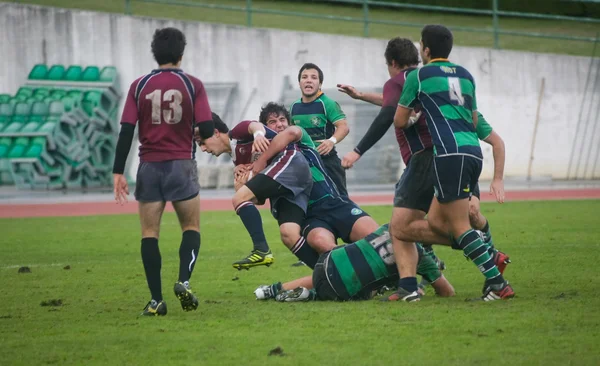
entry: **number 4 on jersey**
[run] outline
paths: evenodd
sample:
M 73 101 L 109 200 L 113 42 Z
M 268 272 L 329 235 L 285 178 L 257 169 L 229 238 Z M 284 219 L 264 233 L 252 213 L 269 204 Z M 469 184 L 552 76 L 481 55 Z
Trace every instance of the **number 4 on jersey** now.
M 457 77 L 448 77 L 449 89 L 450 100 L 457 101 L 459 105 L 463 106 L 464 104 L 464 97 L 462 96 L 462 92 L 460 84 L 460 79 Z
M 173 89 L 167 90 L 161 98 L 162 91 L 158 89 L 146 95 L 146 99 L 152 101 L 152 124 L 161 124 L 161 116 L 167 124 L 176 124 L 180 122 L 182 118 L 182 109 L 181 105 L 182 101 L 182 95 L 180 91 Z M 162 109 L 162 101 L 169 102 L 169 108 Z

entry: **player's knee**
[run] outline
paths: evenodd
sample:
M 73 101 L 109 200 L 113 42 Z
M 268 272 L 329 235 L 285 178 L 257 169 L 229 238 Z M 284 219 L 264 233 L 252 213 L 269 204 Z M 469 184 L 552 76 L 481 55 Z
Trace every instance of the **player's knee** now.
M 292 248 L 300 238 L 300 234 L 299 230 L 296 229 L 298 228 L 290 228 L 282 226 L 280 226 L 280 234 L 281 240 L 287 248 Z
M 324 229 L 317 229 L 310 232 L 307 238 L 309 245 L 319 253 L 323 253 L 335 248 L 336 246 L 336 241 L 334 236 L 328 231 Z
M 479 218 L 480 212 L 480 208 L 475 205 L 470 205 L 469 208 L 469 218 L 472 224 L 477 222 Z

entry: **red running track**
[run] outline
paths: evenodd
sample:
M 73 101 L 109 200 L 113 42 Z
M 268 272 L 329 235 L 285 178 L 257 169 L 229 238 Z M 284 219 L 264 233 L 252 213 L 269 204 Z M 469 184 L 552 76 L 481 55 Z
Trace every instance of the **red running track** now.
M 137 205 L 135 201 L 131 201 L 122 206 L 115 203 L 105 201 L 100 202 L 58 203 L 24 204 L 0 204 L 0 218 L 46 217 L 51 216 L 79 216 L 125 214 L 137 213 Z M 506 192 L 506 201 L 543 200 L 588 199 L 600 199 L 600 188 L 588 189 L 534 190 Z M 351 196 L 352 200 L 360 205 L 387 205 L 393 203 L 393 193 L 384 194 L 357 194 Z M 201 211 L 222 210 L 233 210 L 230 199 L 226 198 L 216 199 L 201 199 Z M 493 197 L 487 193 L 482 193 L 482 201 L 486 202 L 493 201 Z M 173 211 L 172 206 L 168 205 L 166 211 Z

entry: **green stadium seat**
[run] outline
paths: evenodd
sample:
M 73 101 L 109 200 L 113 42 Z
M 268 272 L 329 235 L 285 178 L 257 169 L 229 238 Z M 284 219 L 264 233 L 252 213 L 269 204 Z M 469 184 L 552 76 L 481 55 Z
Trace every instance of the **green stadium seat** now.
M 2 133 L 15 133 L 20 132 L 23 127 L 25 127 L 26 123 L 24 122 L 11 122 L 3 129 Z
M 31 122 L 36 122 L 40 124 L 43 122 L 49 113 L 49 108 L 48 104 L 41 102 L 37 102 L 33 104 L 29 120 Z
M 13 116 L 11 120 L 13 122 L 24 123 L 28 121 L 29 116 L 31 112 L 31 104 L 22 102 L 17 104 L 16 103 Z
M 35 132 L 51 134 L 55 130 L 57 125 L 58 125 L 58 121 L 47 121 Z
M 34 92 L 33 88 L 27 87 L 22 87 L 16 92 L 18 93 L 14 96 L 16 97 L 23 98 L 29 98 L 33 96 Z
M 36 94 L 31 98 L 34 100 L 40 102 L 42 102 L 48 97 L 41 94 Z
M 66 96 L 67 96 L 67 91 L 66 91 L 62 89 L 55 89 L 50 92 L 50 96 L 55 100 L 59 100 Z
M 102 93 L 97 91 L 90 91 L 85 94 L 84 100 L 82 102 L 82 107 L 86 113 L 90 116 L 92 116 L 94 108 L 99 107 L 101 103 L 102 97 Z
M 63 98 L 62 99 L 61 101 L 64 107 L 65 112 L 68 112 L 72 110 L 76 105 L 76 103 L 74 99 L 68 96 Z
M 31 133 L 36 132 L 41 125 L 39 122 L 33 121 L 35 122 L 29 122 L 23 126 L 24 127 L 17 132 L 21 133 Z
M 74 100 L 76 105 L 79 105 L 84 95 L 82 91 L 80 90 L 71 90 L 67 92 L 67 96 Z
M 23 156 L 23 157 L 28 158 L 39 158 L 44 150 L 46 146 L 46 139 L 43 137 L 36 137 L 34 138 L 33 138 L 29 147 Z
M 49 110 L 48 114 L 54 116 L 58 116 L 62 115 L 65 111 L 65 107 L 63 103 L 59 101 L 53 101 L 49 106 Z
M 2 137 L 4 138 L 0 138 L 0 158 L 4 158 L 8 156 L 8 151 L 9 153 L 12 143 L 12 139 L 9 137 Z
M 47 75 L 48 71 L 47 65 L 43 64 L 38 64 L 33 67 L 33 68 L 29 74 L 28 79 L 33 80 L 45 80 Z
M 9 102 L 12 97 L 11 95 L 7 94 L 0 94 L 0 104 L 7 103 Z
M 48 80 L 54 80 L 58 81 L 59 80 L 63 80 L 65 74 L 65 70 L 63 65 L 53 65 L 48 72 L 47 77 Z
M 77 65 L 71 65 L 67 70 L 65 76 L 65 80 L 70 81 L 80 81 L 82 76 L 82 67 Z
M 116 67 L 112 66 L 107 66 L 102 69 L 99 79 L 102 82 L 112 82 L 116 79 L 117 75 L 117 72 Z
M 8 154 L 8 158 L 18 158 L 22 157 L 25 153 L 29 145 L 29 138 L 25 137 L 20 137 L 16 139 L 15 139 Z
M 0 124 L 5 124 L 11 121 L 13 114 L 14 109 L 14 105 L 6 103 L 2 103 L 4 104 L 0 104 Z
M 82 75 L 82 80 L 85 81 L 91 82 L 98 81 L 100 76 L 100 72 L 98 67 L 96 66 L 87 66 Z

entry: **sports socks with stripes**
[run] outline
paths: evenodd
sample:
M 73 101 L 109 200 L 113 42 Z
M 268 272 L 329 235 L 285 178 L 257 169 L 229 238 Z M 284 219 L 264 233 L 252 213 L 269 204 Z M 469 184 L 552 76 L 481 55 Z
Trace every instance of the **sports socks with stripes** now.
M 295 256 L 300 260 L 306 264 L 309 268 L 314 269 L 315 266 L 319 258 L 319 254 L 307 243 L 305 238 L 301 236 L 296 242 L 290 249 Z
M 235 209 L 236 213 L 242 221 L 252 240 L 254 249 L 264 253 L 268 253 L 270 249 L 266 240 L 262 223 L 262 219 L 258 210 L 254 204 L 248 200 L 238 205 Z
M 492 284 L 497 283 L 503 283 L 504 280 L 493 260 L 493 256 L 490 255 L 488 251 L 488 247 L 474 229 L 470 229 L 459 237 L 456 241 L 459 247 L 467 258 L 471 259 L 473 262 L 486 278 L 487 281 Z

